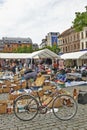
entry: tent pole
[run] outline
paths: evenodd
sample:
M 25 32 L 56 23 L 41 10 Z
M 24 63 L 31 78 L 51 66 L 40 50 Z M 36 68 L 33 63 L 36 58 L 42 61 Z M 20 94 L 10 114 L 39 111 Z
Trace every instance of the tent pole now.
M 32 67 L 32 57 L 31 59 L 31 69 Z
M 79 59 L 77 59 L 77 66 L 79 70 Z

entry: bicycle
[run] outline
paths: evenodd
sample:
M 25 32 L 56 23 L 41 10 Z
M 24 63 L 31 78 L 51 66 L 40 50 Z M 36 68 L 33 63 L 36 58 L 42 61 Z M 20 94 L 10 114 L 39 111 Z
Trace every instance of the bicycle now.
M 76 101 L 71 95 L 65 94 L 60 94 L 58 89 L 57 91 L 56 88 L 54 92 L 50 91 L 52 90 L 46 91 L 41 90 L 42 88 L 40 89 L 35 91 L 36 95 L 34 93 L 24 94 L 16 98 L 14 101 L 13 107 L 14 113 L 18 119 L 19 118 L 21 120 L 25 121 L 29 121 L 35 118 L 38 113 L 41 114 L 46 114 L 49 109 L 52 109 L 53 114 L 59 119 L 64 121 L 69 120 L 75 116 L 76 115 L 78 106 Z M 40 94 L 42 91 L 44 95 L 50 95 L 47 97 L 51 97 L 51 99 L 48 103 L 44 103 L 46 102 L 48 98 L 44 98 L 46 99 L 42 100 Z M 51 107 L 50 105 L 51 103 Z

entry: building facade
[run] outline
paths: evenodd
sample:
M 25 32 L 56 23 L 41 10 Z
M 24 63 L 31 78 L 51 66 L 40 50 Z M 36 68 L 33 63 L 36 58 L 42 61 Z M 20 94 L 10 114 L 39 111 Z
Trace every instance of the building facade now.
M 75 31 L 73 28 L 70 28 L 68 29 L 61 34 L 59 35 L 58 40 L 58 45 L 61 50 L 61 53 L 65 53 L 79 51 L 80 49 L 80 33 Z
M 35 44 L 32 44 L 32 48 L 34 51 L 39 49 L 39 47 L 37 43 L 33 43 Z
M 42 48 L 46 46 L 51 46 L 52 47 L 54 45 L 58 45 L 58 40 L 59 32 L 49 32 L 45 37 L 45 39 L 42 39 L 42 43 L 40 44 L 40 48 Z
M 15 50 L 19 47 L 24 47 L 25 46 L 30 47 L 28 46 L 32 45 L 32 40 L 29 38 L 16 38 L 8 37 L 4 37 L 2 38 L 4 46 L 3 51 L 4 52 L 13 52 L 13 50 Z
M 80 50 L 87 50 L 87 27 L 84 27 L 82 31 L 80 33 Z
M 0 40 L 0 52 L 3 52 L 4 46 L 3 40 Z

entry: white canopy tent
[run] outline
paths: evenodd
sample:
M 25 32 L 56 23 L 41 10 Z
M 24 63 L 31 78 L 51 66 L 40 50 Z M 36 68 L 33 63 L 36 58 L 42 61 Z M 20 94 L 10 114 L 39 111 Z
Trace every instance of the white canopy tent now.
M 67 60 L 71 59 L 72 60 L 76 60 L 77 64 L 78 67 L 82 65 L 82 60 L 86 60 L 87 58 L 87 51 L 80 51 L 78 52 L 66 53 L 62 55 L 61 54 L 61 59 Z
M 29 55 L 26 56 L 26 58 L 34 58 L 32 59 L 41 58 L 48 58 L 55 59 L 53 58 L 60 59 L 60 56 L 55 53 L 52 51 L 48 49 L 44 49 L 42 50 L 41 50 L 34 52 Z
M 30 58 L 30 59 L 34 58 L 32 59 L 37 58 L 49 58 L 54 59 L 55 58 L 60 59 L 60 56 L 59 56 L 55 53 L 54 52 L 49 50 L 50 49 L 42 49 L 44 50 L 40 50 L 32 53 L 0 53 L 0 59 L 27 59 Z
M 31 54 L 29 53 L 0 53 L 0 59 L 25 59 L 27 55 Z
M 67 53 L 61 55 L 61 59 L 67 60 L 68 59 L 87 59 L 87 51 L 81 51 L 77 52 Z

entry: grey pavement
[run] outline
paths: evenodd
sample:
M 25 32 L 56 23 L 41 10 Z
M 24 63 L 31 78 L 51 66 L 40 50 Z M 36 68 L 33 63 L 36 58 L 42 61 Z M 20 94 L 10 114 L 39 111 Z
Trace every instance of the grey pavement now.
M 20 120 L 16 118 L 14 114 L 4 114 L 0 115 L 0 130 L 87 130 L 87 104 L 85 105 L 78 104 L 78 110 L 76 115 L 73 119 L 66 121 L 61 121 L 56 118 L 53 114 L 54 113 L 50 113 L 43 115 L 37 115 L 36 118 L 31 121 L 25 121 L 27 122 L 21 121 Z M 79 91 L 79 89 L 83 90 L 87 90 L 87 86 L 80 86 L 76 87 Z M 0 97 L 0 99 L 7 98 L 8 94 L 1 94 Z M 74 88 L 74 87 L 68 87 L 70 88 L 66 88 L 66 90 L 70 91 L 71 93 Z

